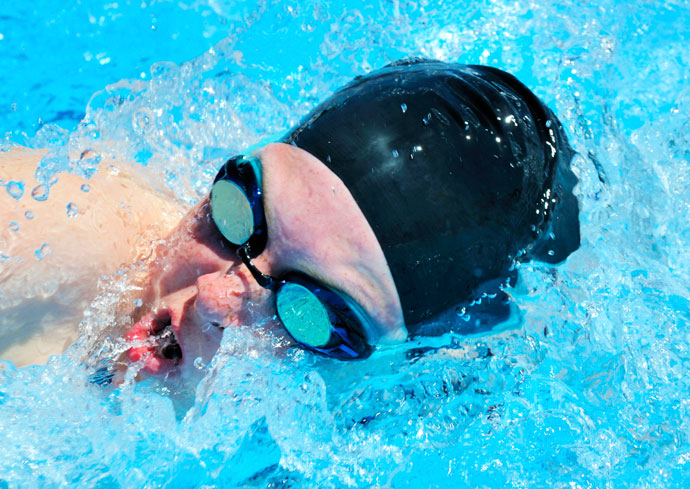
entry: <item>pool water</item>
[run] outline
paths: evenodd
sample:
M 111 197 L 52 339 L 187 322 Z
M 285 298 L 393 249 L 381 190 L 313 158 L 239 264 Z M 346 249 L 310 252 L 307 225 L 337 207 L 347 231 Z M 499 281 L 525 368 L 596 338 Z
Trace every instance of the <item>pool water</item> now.
M 19 145 L 51 148 L 38 169 L 39 179 L 67 170 L 87 176 L 98 170 L 69 157 L 86 149 L 143 167 L 153 182 L 176 189 L 180 198 L 191 204 L 206 193 L 219 159 L 286 130 L 319 101 L 353 77 L 410 54 L 466 63 L 488 63 L 514 73 L 557 112 L 578 154 L 572 165 L 580 180 L 582 247 L 561 265 L 521 264 L 518 285 L 509 291 L 520 311 L 515 323 L 489 334 L 450 334 L 381 349 L 366 361 L 347 363 L 318 358 L 297 349 L 278 356 L 272 345 L 282 340 L 254 325 L 225 331 L 220 351 L 209 365 L 199 364 L 199 384 L 180 386 L 168 381 L 127 382 L 117 390 L 92 385 L 80 360 L 89 337 L 97 336 L 126 284 L 127 273 L 105 280 L 82 324 L 83 339 L 47 365 L 18 369 L 5 361 L 0 368 L 0 488 L 102 487 L 106 488 L 349 487 L 425 488 L 430 487 L 687 487 L 690 477 L 690 226 L 690 83 L 690 5 L 684 1 L 515 2 L 507 0 L 469 2 L 382 0 L 378 2 L 356 1 L 203 0 L 182 2 L 80 1 L 66 7 L 47 0 L 3 6 L 0 16 L 0 150 Z M 473 333 L 473 317 L 458 311 L 457 323 Z

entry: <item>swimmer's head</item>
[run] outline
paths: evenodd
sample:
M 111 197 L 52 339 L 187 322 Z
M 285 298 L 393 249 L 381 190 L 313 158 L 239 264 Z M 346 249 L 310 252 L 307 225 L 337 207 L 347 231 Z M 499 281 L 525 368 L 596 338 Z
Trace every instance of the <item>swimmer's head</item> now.
M 322 284 L 350 302 L 362 320 L 361 336 L 367 345 L 401 341 L 407 337 L 394 283 L 375 235 L 343 182 L 316 158 L 300 148 L 280 143 L 266 145 L 256 156 L 261 168 L 262 195 L 267 237 L 263 251 L 252 259 L 252 265 L 265 274 L 279 279 L 288 278 L 296 272 L 309 278 L 311 283 Z M 205 199 L 188 214 L 168 239 L 155 262 L 146 293 L 150 311 L 138 320 L 128 337 L 145 344 L 130 350 L 130 360 L 144 360 L 147 371 L 160 372 L 174 365 L 190 365 L 198 355 L 209 362 L 219 343 L 219 331 L 224 328 L 261 323 L 264 328 L 286 331 L 283 320 L 279 317 L 274 293 L 260 285 L 237 253 L 237 248 L 224 236 L 213 218 L 210 199 Z M 181 354 L 179 358 L 164 358 L 156 335 L 167 328 L 175 337 Z
M 367 345 L 402 340 L 420 324 L 451 307 L 474 298 L 483 283 L 502 280 L 517 256 L 545 246 L 552 261 L 564 259 L 579 243 L 576 202 L 571 193 L 575 180 L 569 168 L 571 152 L 556 116 L 513 77 L 496 69 L 421 61 L 396 64 L 354 81 L 320 106 L 283 140 L 244 158 L 255 179 L 251 189 L 226 176 L 241 158 L 220 173 L 210 197 L 199 204 L 178 227 L 155 266 L 148 297 L 153 309 L 133 329 L 150 335 L 163 316 L 176 336 L 182 358 L 166 359 L 156 352 L 146 351 L 150 371 L 183 362 L 203 351 L 212 356 L 214 344 L 201 331 L 262 322 L 268 327 L 285 328 L 287 320 L 281 316 L 275 290 L 262 283 L 261 274 L 281 281 L 295 273 L 341 296 L 359 321 L 353 329 Z M 301 292 L 302 308 L 284 309 L 321 320 L 321 332 L 301 332 L 295 320 L 286 329 L 303 344 L 334 342 L 334 327 L 325 331 L 322 304 L 328 315 L 333 305 L 318 294 Z M 237 250 L 249 242 L 245 258 Z M 231 221 L 233 208 L 240 225 Z M 261 203 L 252 192 L 261 190 Z
M 374 231 L 393 276 L 407 327 L 413 332 L 419 324 L 460 303 L 476 299 L 481 287 L 488 282 L 501 283 L 518 254 L 529 253 L 550 262 L 560 262 L 579 246 L 578 202 L 571 193 L 576 180 L 570 169 L 571 151 L 561 125 L 552 112 L 514 76 L 490 67 L 457 65 L 425 60 L 404 60 L 352 82 L 310 113 L 284 141 L 304 149 L 324 163 L 346 184 Z

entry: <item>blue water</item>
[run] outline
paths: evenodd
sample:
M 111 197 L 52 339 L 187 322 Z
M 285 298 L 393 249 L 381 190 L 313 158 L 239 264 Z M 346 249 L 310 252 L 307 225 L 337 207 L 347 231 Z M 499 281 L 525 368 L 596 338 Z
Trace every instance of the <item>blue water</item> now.
M 424 488 L 429 487 L 687 487 L 690 482 L 690 275 L 689 271 L 690 151 L 690 5 L 684 1 L 515 2 L 507 0 L 469 2 L 427 1 L 329 1 L 214 0 L 178 2 L 81 1 L 68 8 L 46 0 L 3 6 L 0 15 L 0 149 L 17 144 L 51 148 L 37 174 L 45 180 L 61 169 L 89 175 L 99 168 L 69 159 L 87 149 L 143 166 L 153 182 L 174 187 L 185 201 L 193 202 L 206 192 L 218 159 L 285 130 L 334 89 L 351 78 L 406 55 L 418 55 L 468 63 L 488 63 L 513 72 L 557 112 L 579 154 L 573 164 L 578 177 L 583 241 L 581 248 L 559 267 L 528 263 L 519 268 L 520 282 L 510 292 L 521 311 L 518 327 L 483 336 L 448 335 L 381 350 L 365 362 L 346 363 L 313 357 L 297 349 L 279 357 L 271 345 L 279 339 L 255 326 L 225 332 L 222 348 L 210 366 L 199 365 L 201 382 L 195 387 L 166 382 L 127 383 L 114 391 L 89 384 L 80 360 L 111 319 L 115 301 L 127 286 L 127 272 L 106 281 L 84 318 L 82 340 L 46 366 L 17 369 L 5 362 L 0 369 L 0 488 L 103 487 L 107 488 L 346 487 Z

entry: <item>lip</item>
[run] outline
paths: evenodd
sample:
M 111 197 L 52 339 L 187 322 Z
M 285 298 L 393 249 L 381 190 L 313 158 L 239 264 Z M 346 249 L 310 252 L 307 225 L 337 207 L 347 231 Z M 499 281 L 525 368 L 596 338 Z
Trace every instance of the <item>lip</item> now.
M 171 311 L 167 309 L 162 309 L 154 313 L 146 314 L 135 324 L 125 336 L 125 340 L 134 344 L 127 351 L 127 356 L 132 363 L 143 361 L 143 366 L 142 370 L 148 373 L 157 374 L 170 370 L 181 362 L 183 355 L 183 349 L 179 339 L 179 324 L 175 324 Z

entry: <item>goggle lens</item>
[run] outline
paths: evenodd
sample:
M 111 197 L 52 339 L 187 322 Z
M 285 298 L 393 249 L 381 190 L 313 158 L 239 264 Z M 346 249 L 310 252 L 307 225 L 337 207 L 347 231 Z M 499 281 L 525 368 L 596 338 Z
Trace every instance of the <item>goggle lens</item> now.
M 277 293 L 276 301 L 277 311 L 282 323 L 295 340 L 303 344 L 316 348 L 325 346 L 329 342 L 331 335 L 331 322 L 327 311 L 319 299 L 307 288 L 295 283 L 288 282 L 283 285 Z
M 261 174 L 254 159 L 247 160 L 240 156 L 228 160 L 216 177 L 210 195 L 211 217 L 219 231 L 230 244 L 238 248 L 237 253 L 260 285 L 275 292 L 276 307 L 280 320 L 288 332 L 298 343 L 325 355 L 342 359 L 365 358 L 373 351 L 364 338 L 362 319 L 340 294 L 306 276 L 296 274 L 279 281 L 260 272 L 251 262 L 251 258 L 257 256 L 263 251 L 267 239 L 265 217 L 263 213 Z
M 254 221 L 253 212 L 249 201 L 245 193 L 240 186 L 229 180 L 219 180 L 213 186 L 211 192 L 211 204 L 213 211 L 213 219 L 219 230 L 227 240 L 238 246 L 248 241 L 254 232 Z

